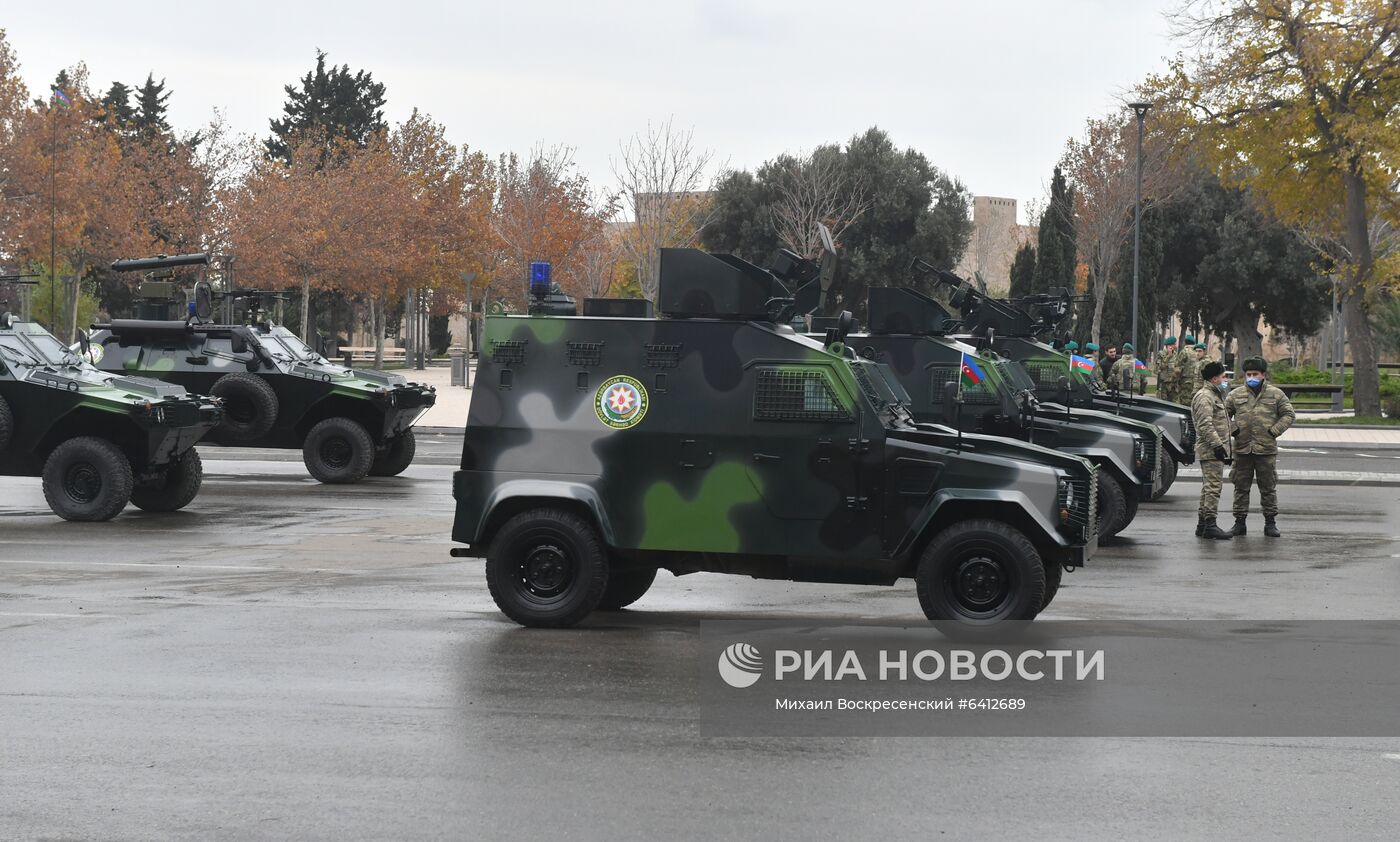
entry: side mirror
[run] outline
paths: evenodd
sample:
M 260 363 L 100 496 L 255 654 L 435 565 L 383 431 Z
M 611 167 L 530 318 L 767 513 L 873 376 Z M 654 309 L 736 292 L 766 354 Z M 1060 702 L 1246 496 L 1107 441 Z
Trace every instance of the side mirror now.
M 213 309 L 212 294 L 212 286 L 207 282 L 202 281 L 196 284 L 194 291 L 194 313 L 202 322 L 209 319 Z
M 838 341 L 844 342 L 855 326 L 854 318 L 852 312 L 843 310 L 838 319 L 838 325 L 837 329 L 838 335 Z
M 91 344 L 89 336 L 87 332 L 82 330 L 77 330 L 80 354 L 85 361 L 92 362 L 91 351 Z
M 959 404 L 957 392 L 958 385 L 956 381 L 946 381 L 944 385 L 942 397 L 942 406 L 945 423 L 953 424 L 955 419 L 958 414 Z

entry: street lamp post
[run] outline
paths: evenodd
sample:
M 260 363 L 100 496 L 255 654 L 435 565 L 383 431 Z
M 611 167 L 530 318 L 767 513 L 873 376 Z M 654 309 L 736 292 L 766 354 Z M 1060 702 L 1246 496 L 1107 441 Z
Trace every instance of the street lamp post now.
M 1136 354 L 1138 346 L 1139 293 L 1141 199 L 1142 190 L 1143 168 L 1142 152 L 1145 115 L 1152 106 L 1150 102 L 1134 102 L 1129 104 L 1135 113 L 1137 120 L 1136 188 L 1135 202 L 1132 301 L 1131 341 Z

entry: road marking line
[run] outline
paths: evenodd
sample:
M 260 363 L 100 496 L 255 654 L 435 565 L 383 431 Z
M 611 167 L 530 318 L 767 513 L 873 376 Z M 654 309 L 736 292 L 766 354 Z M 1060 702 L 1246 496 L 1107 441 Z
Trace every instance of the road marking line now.
M 52 560 L 44 561 L 22 560 L 0 560 L 0 564 L 27 566 L 44 566 L 48 565 L 69 566 L 106 566 L 144 568 L 175 568 L 197 570 L 279 571 L 286 568 L 258 566 L 145 563 L 133 563 L 90 561 L 70 561 Z
M 29 612 L 0 612 L 0 616 L 21 617 L 75 618 L 81 618 L 105 616 L 95 613 L 51 613 Z
M 1384 759 L 1400 761 L 1400 753 L 1387 753 L 1383 755 Z

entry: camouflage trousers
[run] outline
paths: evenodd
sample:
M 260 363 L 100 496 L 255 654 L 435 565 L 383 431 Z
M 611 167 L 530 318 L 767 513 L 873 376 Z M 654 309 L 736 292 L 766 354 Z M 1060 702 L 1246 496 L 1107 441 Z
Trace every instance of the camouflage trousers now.
M 1234 488 L 1233 514 L 1237 517 L 1243 517 L 1248 514 L 1250 505 L 1250 493 L 1253 484 L 1257 478 L 1260 491 L 1261 509 L 1266 516 L 1278 514 L 1276 455 L 1261 455 L 1235 454 L 1231 478 Z
M 1213 518 L 1217 516 L 1224 478 L 1224 463 L 1214 459 L 1204 459 L 1199 461 L 1202 474 L 1202 484 L 1199 508 L 1199 515 L 1208 518 Z

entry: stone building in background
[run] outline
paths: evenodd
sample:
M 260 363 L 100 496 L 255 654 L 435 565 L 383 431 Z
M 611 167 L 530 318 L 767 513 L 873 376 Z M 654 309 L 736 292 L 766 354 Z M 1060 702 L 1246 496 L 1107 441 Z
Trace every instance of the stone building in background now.
M 1038 236 L 1038 226 L 1017 224 L 1017 199 L 985 196 L 973 196 L 973 234 L 966 249 L 954 272 L 972 282 L 979 276 L 992 294 L 1003 294 L 1009 289 L 1009 273 L 1016 251 L 1025 243 L 1036 243 Z

